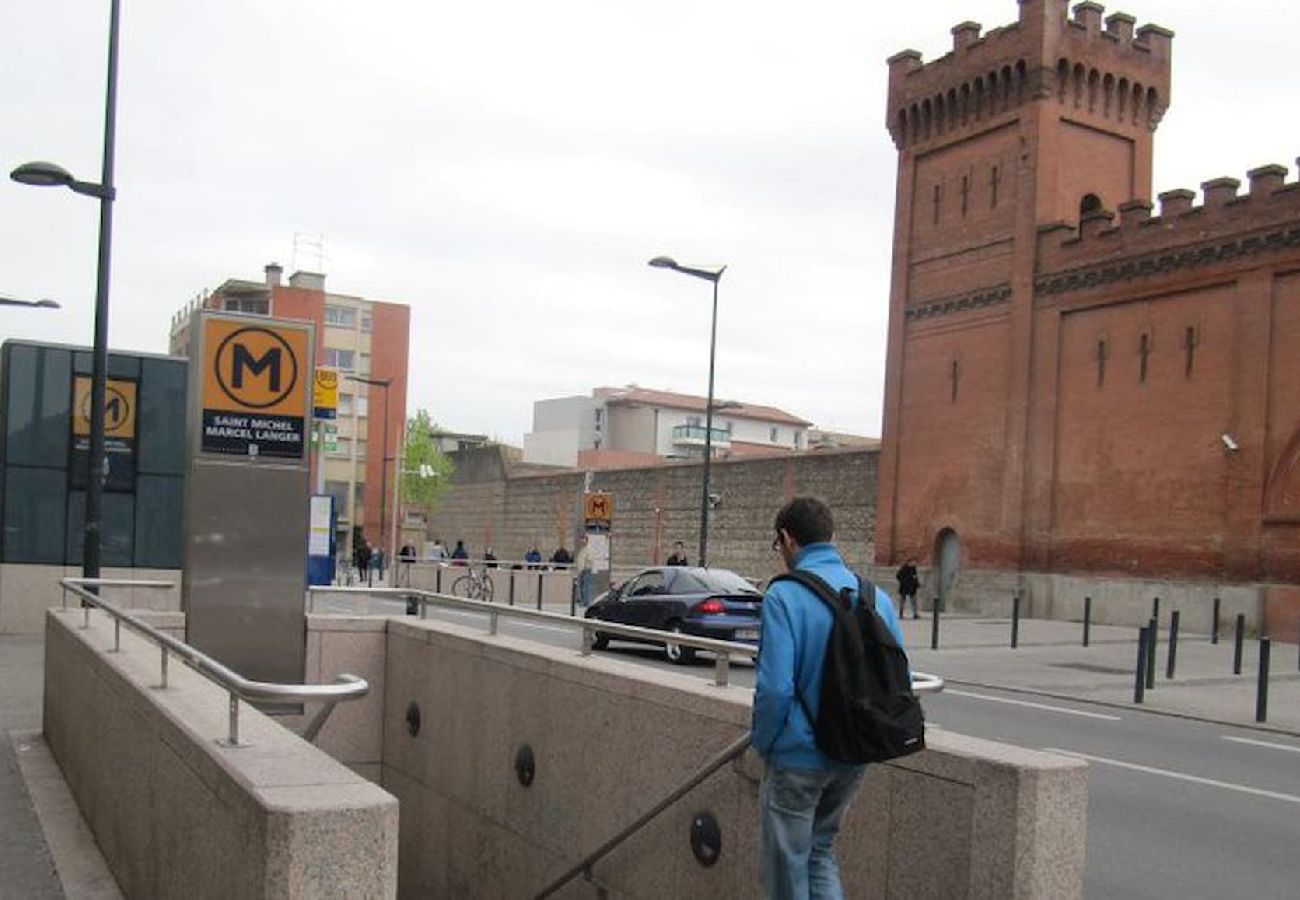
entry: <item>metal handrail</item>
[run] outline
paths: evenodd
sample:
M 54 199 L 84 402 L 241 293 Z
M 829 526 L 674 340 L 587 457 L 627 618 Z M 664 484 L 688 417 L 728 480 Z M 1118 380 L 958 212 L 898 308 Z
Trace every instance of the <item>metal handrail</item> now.
M 68 609 L 67 592 L 71 591 L 83 601 L 83 628 L 89 627 L 90 607 L 101 609 L 114 620 L 114 652 L 120 652 L 121 625 L 127 627 L 158 645 L 161 651 L 161 688 L 167 688 L 169 656 L 174 654 L 194 670 L 229 693 L 229 721 L 227 745 L 231 747 L 245 746 L 238 739 L 238 700 L 287 703 L 307 703 L 322 702 L 326 705 L 313 717 L 302 736 L 309 741 L 314 740 L 337 702 L 361 698 L 369 692 L 367 680 L 351 674 L 339 674 L 331 684 L 288 684 L 250 680 L 199 650 L 158 629 L 139 618 L 110 604 L 87 587 L 122 587 L 173 588 L 172 582 L 112 579 L 64 578 L 59 582 L 63 589 L 63 610 Z
M 590 656 L 595 633 L 600 633 L 654 643 L 671 643 L 686 647 L 713 652 L 715 656 L 715 684 L 722 687 L 728 685 L 730 664 L 733 657 L 752 660 L 757 658 L 759 648 L 755 645 L 676 633 L 668 640 L 665 631 L 593 619 L 581 618 L 564 614 L 459 597 L 413 589 L 391 588 L 358 588 L 315 586 L 308 588 L 308 612 L 314 612 L 314 597 L 316 593 L 357 594 L 390 598 L 396 601 L 416 601 L 419 605 L 419 618 L 427 618 L 427 606 L 436 606 L 462 609 L 486 614 L 489 618 L 489 634 L 498 634 L 500 616 L 562 624 L 582 629 L 581 655 Z M 917 694 L 943 691 L 944 681 L 941 677 L 921 672 L 912 672 L 913 689 Z
M 580 874 L 591 881 L 591 870 L 595 864 L 678 800 L 687 794 L 724 765 L 742 755 L 751 743 L 751 735 L 745 734 L 735 740 L 655 805 L 568 870 L 536 895 L 537 900 L 550 896 Z M 922 673 L 913 673 L 913 690 L 917 693 L 936 693 L 943 690 L 944 682 L 942 678 Z

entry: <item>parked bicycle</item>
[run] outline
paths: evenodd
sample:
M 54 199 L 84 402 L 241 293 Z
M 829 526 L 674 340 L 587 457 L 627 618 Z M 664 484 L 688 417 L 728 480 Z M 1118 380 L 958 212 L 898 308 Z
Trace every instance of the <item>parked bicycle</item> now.
M 451 594 L 458 597 L 491 602 L 493 595 L 493 580 L 488 576 L 485 568 L 470 568 L 468 573 L 457 578 L 451 585 Z

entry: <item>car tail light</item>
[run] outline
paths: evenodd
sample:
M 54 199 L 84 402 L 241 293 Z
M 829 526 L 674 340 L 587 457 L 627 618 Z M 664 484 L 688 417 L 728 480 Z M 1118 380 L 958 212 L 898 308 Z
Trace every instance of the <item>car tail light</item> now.
M 695 608 L 696 612 L 707 615 L 712 614 L 722 614 L 726 612 L 725 604 L 719 598 L 710 598 L 698 604 Z

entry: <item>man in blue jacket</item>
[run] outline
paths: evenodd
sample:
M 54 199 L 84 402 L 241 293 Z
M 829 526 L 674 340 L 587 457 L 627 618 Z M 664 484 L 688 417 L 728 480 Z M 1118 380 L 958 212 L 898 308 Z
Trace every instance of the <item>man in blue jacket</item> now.
M 761 814 L 761 877 L 765 896 L 779 900 L 844 897 L 832 845 L 846 809 L 860 786 L 866 766 L 842 764 L 827 757 L 816 746 L 813 726 L 819 707 L 825 648 L 832 625 L 832 615 L 821 600 L 801 584 L 782 581 L 769 587 L 763 602 L 763 628 L 752 716 L 752 745 L 767 763 L 759 798 Z M 857 578 L 846 566 L 832 543 L 833 521 L 829 507 L 812 497 L 795 497 L 776 514 L 774 547 L 789 570 L 800 569 L 815 573 L 836 590 L 851 588 L 857 603 Z M 902 646 L 903 639 L 891 598 L 877 589 L 874 599 L 875 609 Z

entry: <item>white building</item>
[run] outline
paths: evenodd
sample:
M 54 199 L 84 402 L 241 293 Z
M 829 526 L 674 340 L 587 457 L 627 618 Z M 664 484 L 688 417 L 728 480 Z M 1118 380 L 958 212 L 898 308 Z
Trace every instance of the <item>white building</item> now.
M 653 463 L 667 459 L 702 458 L 705 444 L 706 397 L 629 387 L 623 388 L 596 388 L 590 396 L 574 396 L 535 401 L 533 430 L 524 436 L 524 463 L 595 468 Z M 714 399 L 712 450 L 715 458 L 781 454 L 807 450 L 809 422 L 777 408 Z

